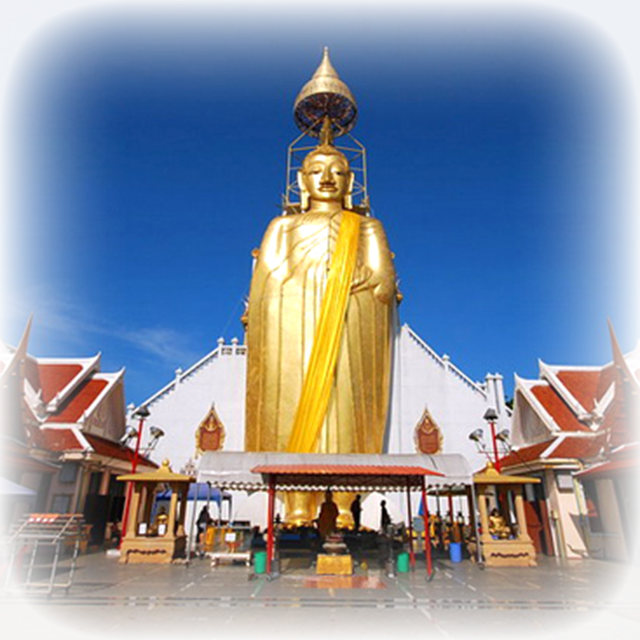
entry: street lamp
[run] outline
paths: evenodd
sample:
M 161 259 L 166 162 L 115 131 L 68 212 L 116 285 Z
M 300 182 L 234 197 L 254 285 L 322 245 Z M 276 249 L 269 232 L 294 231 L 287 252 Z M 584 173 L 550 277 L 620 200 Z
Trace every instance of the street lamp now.
M 493 459 L 487 450 L 487 446 L 483 440 L 484 433 L 482 428 L 477 428 L 469 434 L 468 438 L 476 443 L 478 450 L 482 453 L 487 456 L 488 460 L 493 464 L 496 471 L 501 472 L 501 467 L 498 453 L 497 440 L 505 444 L 507 449 L 510 449 L 509 440 L 509 429 L 504 429 L 496 434 L 495 429 L 495 423 L 498 418 L 498 414 L 491 408 L 485 412 L 484 418 L 488 423 L 490 427 L 493 453 Z
M 498 454 L 496 437 L 495 424 L 498 419 L 498 415 L 493 408 L 488 408 L 484 415 L 483 419 L 488 423 L 490 427 L 492 443 L 493 447 L 494 459 L 494 467 L 499 474 L 501 471 L 500 463 Z
M 151 435 L 151 439 L 148 444 L 145 450 L 145 456 L 147 455 L 157 446 L 159 439 L 165 435 L 164 431 L 160 428 L 156 426 L 151 426 L 149 430 Z
M 134 418 L 138 418 L 139 422 L 136 439 L 136 445 L 132 459 L 131 474 L 135 474 L 138 464 L 141 439 L 145 419 L 149 418 L 150 412 L 144 404 L 133 415 Z M 128 482 L 121 531 L 120 543 L 126 534 L 133 486 L 133 482 Z M 125 437 L 128 435 L 125 430 Z

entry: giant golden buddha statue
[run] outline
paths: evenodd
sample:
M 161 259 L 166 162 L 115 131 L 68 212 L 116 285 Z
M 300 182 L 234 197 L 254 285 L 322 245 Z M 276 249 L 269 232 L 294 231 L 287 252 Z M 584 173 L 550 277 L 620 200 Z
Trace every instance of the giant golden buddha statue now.
M 315 130 L 321 141 L 304 159 L 298 175 L 300 206 L 294 213 L 289 212 L 271 221 L 256 255 L 246 318 L 248 358 L 245 450 L 314 453 L 380 453 L 383 449 L 389 401 L 393 334 L 397 303 L 396 274 L 382 223 L 354 209 L 350 197 L 355 179 L 346 156 L 333 144 L 334 134 L 344 132 L 344 119 L 341 123 L 334 108 L 321 109 Z M 311 520 L 315 510 L 303 494 L 288 504 L 287 521 Z M 340 81 L 329 63 L 327 51 L 314 79 L 329 77 L 333 92 Z M 318 116 L 318 96 L 323 100 L 323 91 L 313 92 L 313 80 L 302 91 L 312 98 Z M 352 123 L 356 103 L 345 101 Z M 339 507 L 348 513 L 348 502 L 336 498 Z M 299 96 L 296 116 L 301 113 Z

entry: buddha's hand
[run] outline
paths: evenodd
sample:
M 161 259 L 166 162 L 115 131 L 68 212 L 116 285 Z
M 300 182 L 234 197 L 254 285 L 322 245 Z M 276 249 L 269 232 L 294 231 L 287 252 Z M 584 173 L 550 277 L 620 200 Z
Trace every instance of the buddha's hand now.
M 395 280 L 392 274 L 379 271 L 375 271 L 367 265 L 360 264 L 356 268 L 350 291 L 352 295 L 372 288 L 374 297 L 380 302 L 387 305 L 393 300 L 396 293 Z

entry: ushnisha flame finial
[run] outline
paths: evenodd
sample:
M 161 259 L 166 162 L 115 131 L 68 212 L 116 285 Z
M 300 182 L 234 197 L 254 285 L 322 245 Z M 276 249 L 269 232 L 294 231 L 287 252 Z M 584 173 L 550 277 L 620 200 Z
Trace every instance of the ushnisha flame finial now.
M 333 135 L 340 136 L 351 130 L 355 124 L 357 116 L 357 106 L 354 98 L 346 84 L 341 80 L 330 61 L 328 47 L 324 47 L 322 60 L 309 82 L 306 83 L 298 95 L 294 104 L 294 118 L 297 125 L 301 130 L 315 137 L 319 136 L 325 119 L 329 119 Z

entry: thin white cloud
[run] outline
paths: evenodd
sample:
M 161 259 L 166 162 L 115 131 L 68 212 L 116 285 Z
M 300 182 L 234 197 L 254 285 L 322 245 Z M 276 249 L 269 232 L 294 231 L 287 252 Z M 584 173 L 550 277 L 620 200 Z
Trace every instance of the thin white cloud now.
M 172 366 L 182 365 L 195 361 L 195 356 L 184 344 L 183 334 L 167 328 L 155 327 L 130 330 L 111 335 L 120 338 L 139 350 L 143 351 Z
M 67 345 L 72 349 L 82 349 L 95 335 L 122 342 L 154 361 L 171 366 L 185 365 L 195 361 L 197 354 L 188 347 L 183 333 L 164 327 L 125 327 L 111 323 L 68 295 L 60 295 L 52 296 L 48 290 L 38 289 L 5 299 L 5 305 L 2 329 L 2 337 L 7 343 L 17 342 L 30 315 L 34 315 L 33 333 L 44 334 L 51 343 Z

